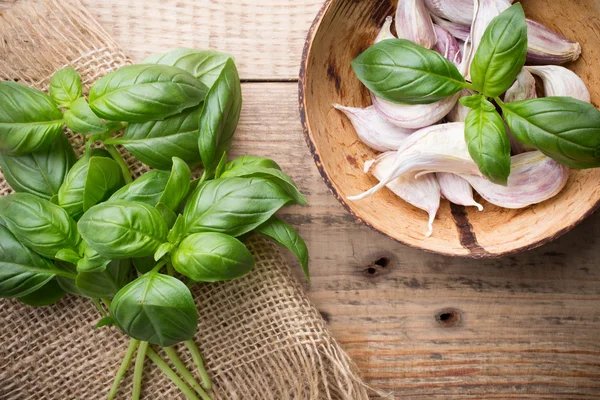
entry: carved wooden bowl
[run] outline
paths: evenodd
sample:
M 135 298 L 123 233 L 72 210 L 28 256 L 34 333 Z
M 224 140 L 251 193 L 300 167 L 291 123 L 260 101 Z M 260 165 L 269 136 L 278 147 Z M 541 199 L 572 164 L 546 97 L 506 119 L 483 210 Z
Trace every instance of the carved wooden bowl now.
M 375 157 L 376 153 L 360 142 L 351 124 L 343 114 L 333 109 L 332 104 L 336 103 L 363 108 L 371 103 L 368 91 L 354 75 L 350 62 L 372 44 L 386 16 L 394 14 L 396 0 L 328 0 L 324 5 L 310 29 L 303 54 L 299 86 L 300 113 L 307 142 L 321 175 L 335 196 L 355 218 L 388 236 L 407 245 L 446 255 L 479 258 L 500 257 L 535 248 L 558 237 L 571 229 L 588 216 L 600 205 L 600 169 L 572 171 L 566 187 L 559 195 L 543 203 L 517 210 L 500 208 L 477 198 L 484 207 L 484 211 L 453 205 L 443 199 L 434 226 L 434 233 L 430 238 L 425 237 L 427 216 L 425 212 L 408 204 L 386 189 L 369 198 L 354 202 L 347 200 L 348 196 L 359 194 L 377 183 L 376 179 L 362 172 L 364 161 Z M 550 0 L 522 0 L 527 17 L 543 23 L 570 39 L 579 41 L 583 49 L 581 58 L 567 67 L 572 69 L 587 83 L 594 105 L 600 103 L 600 0 L 579 0 L 567 3 Z

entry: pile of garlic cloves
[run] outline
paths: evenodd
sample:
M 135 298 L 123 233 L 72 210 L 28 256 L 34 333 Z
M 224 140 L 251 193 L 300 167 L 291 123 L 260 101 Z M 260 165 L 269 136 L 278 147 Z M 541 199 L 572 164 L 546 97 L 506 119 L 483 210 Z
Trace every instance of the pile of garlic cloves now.
M 507 131 L 511 144 L 511 172 L 507 186 L 492 183 L 483 176 L 469 154 L 464 135 L 465 119 L 470 110 L 459 102 L 459 98 L 472 94 L 467 88 L 459 93 L 432 104 L 398 104 L 379 98 L 372 93 L 372 106 L 363 109 L 334 105 L 336 109 L 346 114 L 363 143 L 382 154 L 373 160 L 365 160 L 365 173 L 371 173 L 380 183 L 362 194 L 347 198 L 354 201 L 370 196 L 385 187 L 404 200 L 429 214 L 426 237 L 433 233 L 433 223 L 440 204 L 440 198 L 444 198 L 455 204 L 484 209 L 474 198 L 474 191 L 489 203 L 506 208 L 523 208 L 546 200 L 558 194 L 565 187 L 570 169 L 539 152 L 515 141 L 507 127 Z M 484 32 L 491 20 L 511 6 L 511 0 L 399 0 L 395 18 L 388 17 L 374 43 L 395 37 L 390 26 L 394 23 L 397 37 L 410 40 L 424 47 L 436 51 L 456 65 L 463 76 L 469 81 L 469 67 Z M 590 103 L 590 95 L 583 81 L 574 73 L 560 64 L 576 60 L 582 51 L 580 45 L 563 37 L 537 22 L 527 20 L 528 43 L 527 62 L 512 86 L 502 97 L 505 103 L 545 96 L 568 96 Z

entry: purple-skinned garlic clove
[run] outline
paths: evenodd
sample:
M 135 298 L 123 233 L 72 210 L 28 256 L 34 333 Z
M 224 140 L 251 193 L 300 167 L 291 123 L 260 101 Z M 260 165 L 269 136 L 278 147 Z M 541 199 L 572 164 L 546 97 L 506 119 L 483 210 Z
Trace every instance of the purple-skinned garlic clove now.
M 475 176 L 462 175 L 485 200 L 493 204 L 504 208 L 517 209 L 540 203 L 557 195 L 563 189 L 567 182 L 569 174 L 569 169 L 538 151 L 533 151 L 511 157 L 511 173 L 509 177 L 507 186 L 497 185 L 481 177 Z
M 527 59 L 526 63 L 535 65 L 562 64 L 577 60 L 581 53 L 581 47 L 579 43 L 567 39 L 538 22 L 527 19 L 528 46 Z
M 418 178 L 406 175 L 396 178 L 387 184 L 386 187 L 403 200 L 414 206 L 427 212 L 429 216 L 428 225 L 426 236 L 430 237 L 433 231 L 433 222 L 439 208 L 441 191 L 435 176 L 431 174 Z M 393 166 L 397 152 L 388 152 L 382 154 L 375 160 L 371 160 L 365 164 L 365 172 L 369 172 L 379 180 L 384 179 L 388 170 Z
M 462 60 L 462 56 L 460 48 L 458 43 L 455 37 L 448 31 L 442 27 L 438 25 L 433 25 L 436 33 L 437 39 L 433 49 L 442 55 L 447 59 L 456 65 L 459 66 Z
M 541 78 L 544 88 L 545 96 L 564 96 L 571 97 L 586 102 L 591 102 L 590 94 L 585 84 L 581 78 L 571 70 L 561 66 L 551 65 L 545 66 L 530 66 L 524 67 L 527 71 Z
M 455 174 L 443 172 L 439 172 L 434 175 L 436 175 L 440 188 L 442 196 L 452 203 L 464 206 L 472 206 L 477 207 L 479 211 L 483 211 L 483 206 L 476 202 L 473 197 L 473 191 L 471 185 L 463 178 Z
M 445 19 L 432 14 L 432 19 L 435 24 L 445 29 L 457 39 L 462 41 L 466 41 L 470 34 L 471 22 L 467 24 L 461 24 L 449 21 Z
M 398 38 L 407 39 L 424 47 L 431 49 L 436 44 L 436 36 L 432 20 L 423 0 L 399 0 L 398 3 L 395 18 L 395 25 Z
M 415 130 L 403 129 L 388 122 L 379 115 L 373 106 L 362 108 L 345 107 L 334 103 L 333 107 L 341 111 L 346 115 L 353 125 L 361 142 L 375 150 L 383 152 L 393 150 L 398 150 L 402 144 Z
M 531 73 L 527 68 L 523 68 L 517 77 L 515 81 L 511 87 L 506 91 L 504 98 L 504 102 L 511 102 L 523 100 L 533 99 L 537 97 L 536 90 L 536 83 L 535 79 Z
M 406 174 L 413 177 L 436 172 L 446 172 L 481 176 L 479 169 L 470 156 L 464 137 L 465 123 L 447 123 L 424 128 L 414 133 L 407 139 L 399 150 L 393 164 L 389 169 L 385 177 L 374 187 L 358 195 L 347 197 L 353 201 L 360 200 L 376 193 L 393 180 Z
M 474 11 L 474 4 L 473 0 L 424 0 L 425 3 L 432 15 L 457 23 L 468 25 L 472 23 Z

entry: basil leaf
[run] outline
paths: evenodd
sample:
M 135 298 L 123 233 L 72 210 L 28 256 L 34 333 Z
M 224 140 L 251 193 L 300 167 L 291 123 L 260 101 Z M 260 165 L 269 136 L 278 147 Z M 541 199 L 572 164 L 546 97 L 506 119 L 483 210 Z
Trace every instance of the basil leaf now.
M 215 175 L 214 178 L 216 179 L 220 178 L 223 173 L 224 173 L 227 166 L 227 152 L 224 152 L 219 162 L 216 167 L 215 171 Z
M 57 194 L 70 169 L 76 161 L 76 157 L 72 147 L 65 135 L 59 135 L 55 141 L 46 149 L 20 156 L 16 156 L 0 155 L 0 165 L 5 179 L 14 191 L 29 193 L 48 200 Z
M 158 202 L 163 204 L 173 211 L 176 211 L 182 201 L 187 195 L 190 187 L 191 173 L 190 169 L 184 161 L 177 157 L 174 157 L 172 162 L 173 166 L 169 179 L 165 187 L 164 191 Z
M 197 329 L 198 319 L 196 307 L 189 289 L 181 281 L 176 278 L 154 272 L 150 272 L 138 278 L 119 291 L 113 299 L 110 309 L 110 313 L 118 327 L 131 337 L 164 347 L 171 346 L 179 342 L 192 339 Z
M 58 250 L 67 249 L 77 251 L 80 240 L 75 221 L 69 217 L 68 213 L 62 208 L 48 201 L 26 193 L 16 193 L 0 198 L 0 217 L 4 220 L 6 225 L 19 241 L 37 253 L 47 258 L 54 258 Z
M 182 241 L 185 235 L 185 220 L 184 216 L 180 214 L 177 218 L 174 224 L 170 230 L 167 237 L 168 242 L 176 246 Z
M 58 107 L 69 108 L 78 99 L 82 97 L 82 85 L 80 76 L 74 68 L 69 66 L 55 72 L 52 76 L 50 80 L 49 92 L 51 97 Z
M 297 257 L 304 273 L 310 283 L 310 279 L 308 265 L 309 260 L 307 247 L 304 241 L 296 231 L 288 224 L 275 216 L 273 216 L 266 222 L 256 228 L 256 231 L 274 240 L 288 249 Z
M 542 98 L 506 103 L 502 105 L 505 118 L 509 127 L 517 139 L 524 144 L 537 148 L 546 155 L 571 168 L 583 169 L 600 167 L 600 112 L 591 104 L 569 97 L 547 97 Z
M 233 60 L 228 59 L 221 73 L 207 94 L 202 112 L 199 118 L 199 133 L 198 146 L 202 162 L 205 169 L 209 174 L 213 173 L 224 152 L 228 151 L 239 120 L 242 103 L 241 86 L 237 70 Z
M 259 177 L 269 180 L 282 188 L 288 195 L 294 199 L 295 204 L 304 205 L 307 203 L 306 199 L 298 189 L 292 179 L 285 173 L 278 169 L 264 167 L 256 165 L 244 165 L 234 168 L 232 168 L 224 172 L 221 177 L 225 178 L 230 177 Z
M 154 255 L 144 257 L 136 258 L 131 259 L 136 270 L 139 274 L 143 274 L 151 271 L 157 263 L 154 259 Z
M 112 202 L 118 200 L 125 200 L 141 202 L 152 206 L 156 206 L 162 196 L 171 174 L 167 171 L 152 170 L 143 174 L 141 177 L 126 185 L 114 193 L 106 202 Z
M 173 66 L 180 68 L 188 72 L 203 83 L 209 88 L 215 83 L 227 61 L 234 58 L 230 54 L 209 50 L 199 50 L 184 48 L 178 48 L 166 53 L 153 55 L 145 59 L 141 64 L 159 64 Z
M 100 272 L 104 271 L 111 261 L 108 259 L 102 256 L 96 251 L 93 248 L 89 247 L 85 241 L 82 241 L 80 247 L 83 247 L 82 251 L 83 255 L 76 263 L 77 267 L 76 268 L 77 272 Z
M 13 82 L 0 82 L 0 153 L 11 155 L 20 155 L 45 149 L 62 133 L 63 125 L 62 114 L 49 96 L 42 92 Z
M 465 140 L 468 147 L 469 153 L 478 166 L 482 174 L 494 183 L 502 185 L 507 185 L 507 180 L 510 173 L 511 164 L 510 153 L 511 149 L 504 122 L 492 103 L 479 94 L 474 97 L 479 100 L 479 104 L 471 103 L 472 109 L 467 116 L 465 123 Z
M 132 264 L 130 259 L 125 259 L 110 262 L 104 271 L 96 272 L 79 272 L 76 279 L 76 285 L 80 295 L 87 297 L 94 298 L 112 297 L 128 283 Z
M 395 103 L 414 104 L 426 104 L 438 101 L 458 92 L 467 85 L 463 77 L 454 64 L 435 51 L 429 50 L 406 39 L 388 39 L 375 44 L 366 50 L 351 63 L 355 73 L 361 82 L 378 97 Z
M 233 160 L 227 164 L 225 169 L 226 171 L 243 166 L 250 165 L 263 167 L 268 168 L 272 168 L 281 170 L 280 166 L 274 161 L 270 159 L 256 156 L 249 155 L 245 155 L 237 158 Z
M 63 114 L 66 126 L 74 132 L 89 135 L 101 134 L 108 131 L 108 125 L 96 116 L 89 106 L 85 98 L 80 98 L 74 101 L 70 109 L 64 112 Z
M 162 203 L 159 203 L 154 207 L 158 210 L 166 224 L 169 229 L 174 226 L 175 223 L 178 217 L 178 213 L 177 215 L 173 210 Z
M 159 212 L 154 208 L 144 203 L 119 200 L 97 205 L 89 209 L 81 218 L 78 223 L 80 234 L 90 247 L 106 258 L 115 260 L 119 259 L 150 256 L 166 240 L 168 229 Z
M 96 325 L 95 325 L 94 329 L 98 329 L 106 326 L 110 326 L 114 325 L 114 319 L 111 317 L 105 317 L 101 319 L 100 319 Z
M 87 210 L 92 206 L 107 199 L 119 188 L 123 185 L 122 173 L 118 163 L 111 158 L 108 152 L 102 149 L 92 149 L 79 159 L 69 172 L 58 193 L 58 204 L 66 210 L 72 218 L 77 219 Z
M 7 298 L 25 296 L 38 290 L 51 281 L 57 271 L 51 261 L 40 256 L 22 244 L 10 231 L 6 226 L 0 224 L 0 298 Z
M 480 92 L 489 97 L 497 97 L 508 89 L 512 85 L 525 63 L 527 51 L 527 26 L 524 12 L 520 3 L 516 3 L 503 12 L 492 20 L 485 31 L 470 67 L 470 72 L 473 86 Z
M 18 297 L 18 300 L 27 305 L 39 307 L 40 306 L 46 306 L 54 304 L 64 297 L 65 293 L 54 278 L 47 283 L 39 289 L 27 295 Z
M 266 221 L 279 209 L 293 200 L 281 187 L 263 178 L 244 178 L 232 177 L 208 181 L 198 187 L 188 201 L 183 214 L 185 221 L 185 232 L 189 234 L 208 231 L 224 233 L 233 236 L 239 236 L 252 230 Z
M 172 165 L 172 157 L 176 156 L 182 159 L 188 164 L 193 165 L 200 163 L 200 156 L 198 148 L 198 134 L 199 118 L 203 105 L 190 108 L 178 114 L 160 121 L 151 121 L 143 123 L 129 123 L 123 136 L 105 140 L 105 144 L 121 144 L 138 159 L 144 163 L 154 168 L 166 170 L 170 169 Z
M 179 68 L 162 65 L 139 64 L 122 67 L 98 80 L 91 88 L 89 96 L 89 105 L 96 115 L 104 119 L 131 122 L 144 122 L 154 120 L 160 120 L 179 113 L 185 109 L 200 104 L 206 95 L 207 87 L 190 74 Z
M 253 268 L 255 263 L 253 257 L 243 243 L 231 236 L 219 233 L 197 233 L 186 237 L 172 254 L 171 260 L 175 270 L 197 282 L 213 282 L 231 280 L 245 275 Z

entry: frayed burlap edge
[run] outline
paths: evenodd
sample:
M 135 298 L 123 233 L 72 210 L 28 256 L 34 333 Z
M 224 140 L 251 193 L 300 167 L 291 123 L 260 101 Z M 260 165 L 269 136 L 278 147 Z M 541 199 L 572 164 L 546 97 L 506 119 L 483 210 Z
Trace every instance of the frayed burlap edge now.
M 309 399 L 368 399 L 368 389 L 359 376 L 355 365 L 332 337 L 319 313 L 311 304 L 274 245 L 255 236 L 248 245 L 257 262 L 255 270 L 244 278 L 229 282 L 195 286 L 194 293 L 199 313 L 199 327 L 196 337 L 215 385 L 213 397 L 217 399 L 258 399 L 262 400 Z M 91 328 L 100 317 L 90 301 L 79 297 L 67 296 L 54 306 L 41 308 L 28 307 L 15 300 L 1 300 L 0 308 L 0 398 L 7 400 L 43 399 L 104 399 L 127 345 L 127 338 L 113 327 L 96 331 Z M 85 88 L 100 77 L 131 62 L 78 1 L 45 0 L 20 3 L 0 18 L 0 79 L 17 81 L 45 90 L 53 71 L 71 64 L 81 75 Z M 178 399 L 183 397 L 171 383 L 147 362 L 143 396 L 149 399 Z M 147 168 L 123 151 L 135 175 L 143 173 Z M 120 398 L 127 398 L 131 390 L 131 377 L 129 373 L 120 392 Z M 81 152 L 82 142 L 76 135 L 68 134 L 77 152 Z M 0 196 L 12 192 L 0 174 Z M 180 348 L 183 360 L 192 369 L 192 361 L 187 352 Z

